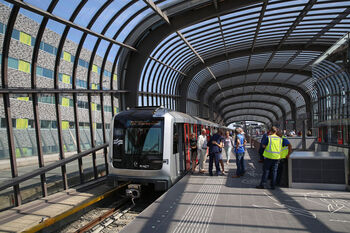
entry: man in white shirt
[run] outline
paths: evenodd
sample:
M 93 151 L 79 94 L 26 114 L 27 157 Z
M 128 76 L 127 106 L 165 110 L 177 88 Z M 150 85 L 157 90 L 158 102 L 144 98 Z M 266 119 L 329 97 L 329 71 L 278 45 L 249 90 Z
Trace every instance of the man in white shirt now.
M 201 173 L 205 173 L 204 166 L 206 160 L 207 150 L 207 144 L 206 129 L 203 128 L 201 131 L 201 135 L 199 135 L 197 142 L 197 151 L 199 159 L 199 172 Z

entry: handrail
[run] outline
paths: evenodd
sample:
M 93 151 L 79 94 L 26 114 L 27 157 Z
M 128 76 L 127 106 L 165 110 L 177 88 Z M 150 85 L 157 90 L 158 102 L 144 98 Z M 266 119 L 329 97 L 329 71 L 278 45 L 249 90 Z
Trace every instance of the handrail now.
M 30 179 L 36 176 L 38 176 L 49 171 L 61 166 L 83 157 L 97 151 L 105 148 L 108 147 L 109 143 L 106 143 L 87 150 L 69 157 L 50 164 L 46 166 L 37 169 L 33 171 L 17 177 L 11 179 L 0 184 L 0 191 L 4 190 L 5 189 L 16 185 L 22 182 Z

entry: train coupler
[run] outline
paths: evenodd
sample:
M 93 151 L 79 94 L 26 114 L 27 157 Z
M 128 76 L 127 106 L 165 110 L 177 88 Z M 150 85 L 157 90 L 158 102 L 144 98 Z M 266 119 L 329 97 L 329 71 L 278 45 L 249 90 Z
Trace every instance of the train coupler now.
M 134 199 L 140 198 L 141 194 L 141 185 L 139 184 L 130 184 L 126 190 L 126 195 L 131 198 L 133 203 L 134 203 Z

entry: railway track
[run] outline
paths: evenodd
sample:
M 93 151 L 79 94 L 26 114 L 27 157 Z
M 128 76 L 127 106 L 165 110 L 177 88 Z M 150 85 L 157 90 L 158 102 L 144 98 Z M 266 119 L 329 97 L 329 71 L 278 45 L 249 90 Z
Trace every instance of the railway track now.
M 160 192 L 155 192 L 150 189 L 145 189 L 140 199 L 136 199 L 134 204 L 131 198 L 119 195 L 113 198 L 118 201 L 112 201 L 101 206 L 99 206 L 86 213 L 63 229 L 58 232 L 65 233 L 80 233 L 84 232 L 97 233 L 104 232 L 102 233 L 113 232 L 119 232 L 128 224 L 141 213 L 143 209 L 144 209 L 156 200 L 162 193 Z

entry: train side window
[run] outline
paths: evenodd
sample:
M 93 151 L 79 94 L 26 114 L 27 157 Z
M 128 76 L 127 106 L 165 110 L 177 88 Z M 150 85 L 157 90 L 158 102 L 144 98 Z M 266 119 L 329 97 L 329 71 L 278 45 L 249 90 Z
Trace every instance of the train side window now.
M 179 141 L 178 138 L 179 138 L 177 125 L 175 123 L 173 126 L 173 154 L 179 153 L 178 152 L 178 145 Z

